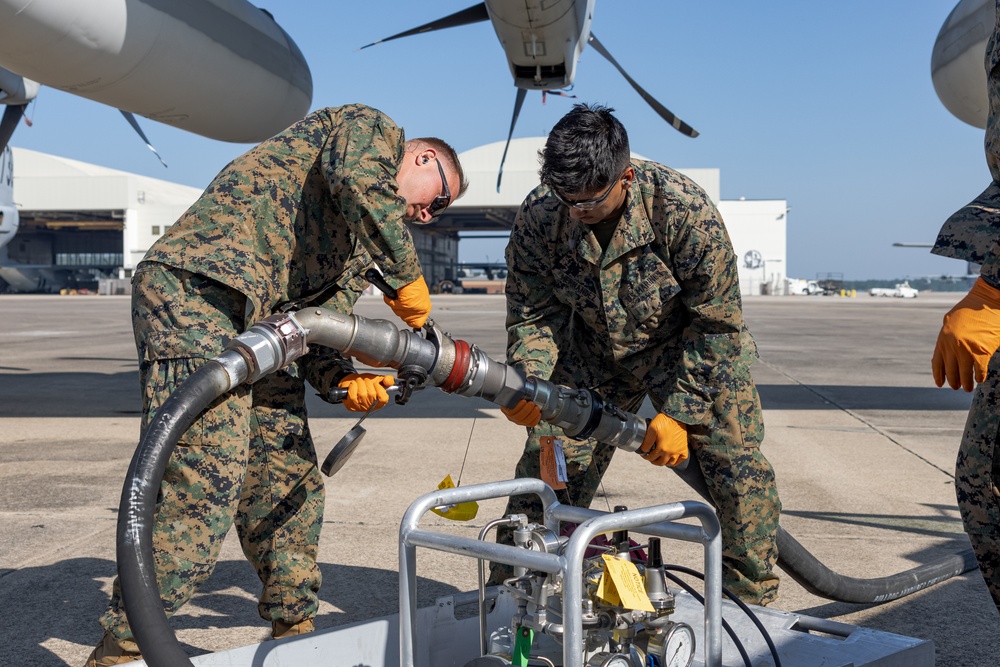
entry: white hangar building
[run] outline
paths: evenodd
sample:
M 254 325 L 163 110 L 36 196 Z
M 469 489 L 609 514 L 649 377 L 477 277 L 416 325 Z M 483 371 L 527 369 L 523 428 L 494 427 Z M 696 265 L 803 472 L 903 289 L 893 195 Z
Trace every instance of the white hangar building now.
M 14 289 L 20 291 L 58 291 L 60 286 L 90 286 L 98 276 L 127 277 L 152 244 L 202 193 L 200 189 L 29 150 L 13 148 L 14 200 L 19 211 L 20 223 L 17 233 L 0 253 L 0 276 Z
M 21 219 L 20 229 L 0 257 L 0 276 L 18 291 L 56 291 L 71 276 L 71 284 L 97 280 L 95 276 L 128 277 L 153 241 L 199 197 L 200 189 L 14 147 L 14 195 Z M 504 167 L 501 190 L 497 192 L 496 183 L 504 142 L 495 142 L 460 154 L 470 185 L 467 192 L 430 226 L 412 228 L 421 263 L 430 285 L 455 284 L 462 274 L 458 251 L 461 240 L 486 235 L 500 239 L 506 236 L 524 196 L 538 184 L 538 151 L 544 144 L 544 136 L 512 140 Z M 720 201 L 719 169 L 679 169 L 704 188 L 723 215 L 738 258 L 742 293 L 746 295 L 786 293 L 786 200 Z
M 538 152 L 544 145 L 545 137 L 532 137 L 512 140 L 503 169 L 501 188 L 497 191 L 497 176 L 505 142 L 496 142 L 461 153 L 460 158 L 470 183 L 466 194 L 446 210 L 439 221 L 423 230 L 458 230 L 459 236 L 469 238 L 475 233 L 509 229 L 525 195 L 538 185 Z M 677 169 L 703 187 L 718 207 L 729 232 L 739 263 L 741 291 L 744 295 L 786 294 L 786 213 L 788 208 L 786 200 L 720 200 L 720 169 Z M 439 241 L 437 245 L 425 241 L 425 270 L 446 263 L 447 245 Z M 435 283 L 445 277 L 436 271 L 431 271 Z M 636 152 L 632 157 L 648 159 Z

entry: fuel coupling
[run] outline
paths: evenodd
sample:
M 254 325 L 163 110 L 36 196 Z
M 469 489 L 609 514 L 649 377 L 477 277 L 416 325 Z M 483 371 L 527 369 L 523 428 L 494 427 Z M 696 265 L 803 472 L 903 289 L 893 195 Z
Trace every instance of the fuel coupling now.
M 234 354 L 247 366 L 240 372 L 229 372 L 233 378 L 245 377 L 251 383 L 291 363 L 308 352 L 310 343 L 329 347 L 370 366 L 397 369 L 399 389 L 395 401 L 403 405 L 416 387 L 435 386 L 447 393 L 483 398 L 503 407 L 512 407 L 525 398 L 539 406 L 543 420 L 561 428 L 568 437 L 581 440 L 590 438 L 629 451 L 636 451 L 642 444 L 647 428 L 646 420 L 605 402 L 600 395 L 589 389 L 574 389 L 526 375 L 518 369 L 492 359 L 476 346 L 450 336 L 430 320 L 419 330 L 400 330 L 393 322 L 315 308 L 307 308 L 294 312 L 275 314 L 259 322 L 229 342 L 223 357 L 232 366 Z

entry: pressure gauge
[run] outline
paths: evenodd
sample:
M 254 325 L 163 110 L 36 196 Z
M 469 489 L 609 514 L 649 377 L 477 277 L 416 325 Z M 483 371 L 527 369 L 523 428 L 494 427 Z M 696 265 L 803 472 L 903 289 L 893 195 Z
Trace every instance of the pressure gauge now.
M 667 631 L 663 643 L 661 658 L 661 666 L 666 667 L 687 667 L 691 664 L 695 650 L 695 635 L 692 627 L 684 623 L 675 623 Z
M 593 655 L 586 663 L 586 667 L 634 667 L 633 663 L 629 655 L 617 653 L 613 654 L 608 652 L 600 652 Z

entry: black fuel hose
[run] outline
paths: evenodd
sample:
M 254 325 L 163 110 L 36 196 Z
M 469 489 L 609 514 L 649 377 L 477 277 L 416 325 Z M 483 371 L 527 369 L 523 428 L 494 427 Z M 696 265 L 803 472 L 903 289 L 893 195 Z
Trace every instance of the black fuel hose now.
M 884 603 L 916 592 L 952 577 L 976 569 L 978 566 L 974 551 L 970 548 L 889 576 L 873 578 L 858 578 L 839 574 L 827 567 L 808 551 L 791 535 L 780 526 L 777 531 L 778 565 L 794 580 L 812 594 L 832 600 L 861 604 Z M 714 506 L 699 465 L 689 465 L 684 470 L 674 469 L 678 476 L 707 501 Z
M 116 551 L 118 572 L 126 616 L 146 663 L 152 667 L 174 667 L 192 664 L 170 626 L 161 601 L 156 575 L 152 543 L 152 531 L 159 488 L 172 452 L 180 438 L 200 414 L 217 398 L 228 391 L 229 377 L 221 364 L 210 360 L 184 380 L 157 411 L 155 417 L 145 429 L 130 465 L 120 501 Z

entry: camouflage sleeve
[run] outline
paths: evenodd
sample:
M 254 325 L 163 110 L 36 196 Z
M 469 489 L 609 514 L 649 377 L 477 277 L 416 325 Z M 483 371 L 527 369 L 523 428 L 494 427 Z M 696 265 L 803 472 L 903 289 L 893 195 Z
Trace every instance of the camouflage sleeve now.
M 340 352 L 331 348 L 313 345 L 310 353 L 303 358 L 305 378 L 317 391 L 324 400 L 328 400 L 329 393 L 343 377 L 356 372 L 352 359 L 343 357 Z M 321 307 L 335 312 L 346 313 L 352 312 L 354 304 L 369 283 L 359 275 L 354 275 L 333 294 Z
M 396 179 L 405 144 L 402 131 L 377 110 L 359 105 L 341 118 L 341 127 L 325 153 L 323 167 L 330 189 L 348 224 L 381 269 L 390 285 L 397 288 L 416 280 L 421 272 L 411 235 L 404 222 L 405 200 L 398 195 Z
M 709 420 L 714 399 L 720 388 L 745 366 L 749 368 L 756 353 L 752 343 L 747 351 L 741 348 L 741 334 L 744 328 L 736 259 L 727 233 L 715 207 L 707 200 L 676 213 L 682 217 L 674 227 L 677 231 L 670 243 L 675 275 L 681 288 L 680 297 L 691 319 L 682 333 L 682 364 L 678 370 L 676 382 L 661 411 L 681 421 L 690 424 L 705 423 Z
M 331 402 L 328 397 L 331 390 L 337 387 L 338 382 L 347 375 L 357 372 L 350 360 L 343 357 L 338 351 L 331 348 L 317 346 L 312 349 L 310 353 L 300 360 L 306 381 L 313 387 L 324 401 Z
M 534 219 L 527 201 L 517 213 L 506 251 L 506 261 L 508 268 L 506 287 L 507 315 L 506 322 L 508 343 L 507 348 L 507 362 L 529 374 L 548 380 L 559 357 L 554 333 L 564 329 L 568 325 L 569 312 L 566 305 L 557 300 L 551 288 L 553 282 L 549 259 L 546 254 L 546 242 L 542 231 L 544 227 Z

